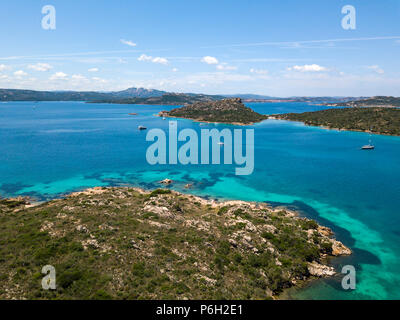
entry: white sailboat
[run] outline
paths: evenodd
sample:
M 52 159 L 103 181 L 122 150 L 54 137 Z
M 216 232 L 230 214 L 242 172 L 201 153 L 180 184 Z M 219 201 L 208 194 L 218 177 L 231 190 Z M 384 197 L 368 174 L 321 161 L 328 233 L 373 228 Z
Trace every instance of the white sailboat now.
M 371 139 L 370 140 L 369 138 L 369 142 L 368 144 L 361 147 L 361 150 L 371 150 L 375 149 L 375 147 L 372 143 Z M 372 134 L 371 135 L 372 129 L 371 127 L 370 130 L 370 138 L 371 138 Z

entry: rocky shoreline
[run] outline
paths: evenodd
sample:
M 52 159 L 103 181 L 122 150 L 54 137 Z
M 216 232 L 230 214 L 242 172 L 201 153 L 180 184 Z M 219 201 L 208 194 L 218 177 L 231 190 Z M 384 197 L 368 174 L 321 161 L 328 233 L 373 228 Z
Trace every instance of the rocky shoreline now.
M 56 265 L 61 278 L 66 277 L 71 270 L 65 270 L 65 263 L 72 264 L 73 271 L 81 275 L 73 281 L 75 288 L 89 281 L 82 268 L 88 268 L 101 279 L 109 273 L 106 284 L 101 284 L 91 278 L 94 289 L 86 288 L 80 293 L 70 289 L 71 283 L 65 284 L 50 296 L 62 299 L 80 298 L 95 299 L 99 291 L 107 293 L 108 298 L 145 299 L 207 299 L 214 298 L 241 299 L 276 299 L 286 289 L 313 278 L 333 276 L 337 272 L 325 262 L 327 257 L 351 254 L 351 250 L 335 239 L 331 230 L 282 207 L 274 208 L 265 203 L 238 201 L 221 201 L 211 200 L 166 189 L 146 190 L 128 187 L 98 187 L 70 194 L 64 198 L 32 206 L 27 199 L 0 200 L 0 221 L 4 227 L 0 240 L 10 252 L 18 252 L 18 258 L 24 265 L 17 277 L 13 268 L 15 261 L 6 262 L 0 271 L 9 276 L 0 280 L 0 297 L 4 299 L 45 299 L 51 297 L 39 290 L 28 289 L 39 285 L 33 276 L 42 263 Z M 138 288 L 134 287 L 130 276 L 133 264 L 142 271 L 132 271 L 142 279 Z M 37 232 L 40 237 L 34 236 L 27 249 L 25 242 L 29 235 Z M 165 289 L 155 291 L 148 286 Z M 162 182 L 168 185 L 170 180 L 166 179 Z M 9 233 L 13 233 L 14 237 L 7 238 Z

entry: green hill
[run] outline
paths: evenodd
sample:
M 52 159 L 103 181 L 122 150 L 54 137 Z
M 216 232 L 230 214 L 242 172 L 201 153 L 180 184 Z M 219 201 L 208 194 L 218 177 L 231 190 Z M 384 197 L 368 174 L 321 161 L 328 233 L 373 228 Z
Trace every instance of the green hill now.
M 351 253 L 341 243 L 331 238 L 331 231 L 310 220 L 298 217 L 283 208 L 274 210 L 262 203 L 231 202 L 219 203 L 163 189 L 148 192 L 133 188 L 94 188 L 29 208 L 25 199 L 0 200 L 0 299 L 267 299 L 303 280 L 310 278 L 311 274 L 322 276 L 332 274 L 332 269 L 324 264 L 323 255 L 338 255 Z M 44 275 L 40 272 L 45 265 L 55 266 L 57 290 L 42 290 L 41 282 Z
M 285 120 L 300 121 L 308 125 L 321 126 L 339 129 L 371 132 L 379 134 L 396 135 L 400 135 L 400 109 L 396 108 L 338 108 L 312 112 L 283 114 L 279 115 L 274 115 L 274 117 Z
M 243 104 L 240 98 L 234 98 L 232 99 L 224 99 L 216 101 L 202 102 L 194 103 L 194 104 L 174 109 L 168 112 L 164 111 L 160 113 L 160 116 L 173 117 L 192 119 L 197 121 L 242 124 L 250 124 L 264 120 L 268 117 L 257 113 Z

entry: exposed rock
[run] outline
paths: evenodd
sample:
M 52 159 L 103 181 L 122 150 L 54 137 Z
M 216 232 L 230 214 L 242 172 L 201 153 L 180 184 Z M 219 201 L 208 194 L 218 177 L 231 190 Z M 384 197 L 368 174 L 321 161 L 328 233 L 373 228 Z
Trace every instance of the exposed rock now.
M 132 248 L 138 250 L 140 249 L 140 247 L 135 240 L 132 239 L 130 242 Z
M 167 217 L 172 217 L 174 216 L 167 207 L 163 207 L 152 205 L 146 205 L 143 209 L 143 211 L 151 212 L 160 216 Z
M 80 232 L 89 233 L 89 232 L 88 228 L 84 225 L 78 225 L 76 228 L 76 230 Z
M 200 279 L 204 280 L 208 285 L 212 285 L 212 286 L 216 284 L 217 282 L 217 280 L 213 279 L 210 278 L 204 275 L 197 275 L 197 278 Z
M 327 277 L 335 275 L 336 273 L 333 267 L 328 266 L 320 264 L 314 261 L 312 263 L 308 263 L 308 270 L 311 275 L 319 277 Z
M 327 227 L 322 226 L 318 226 L 318 229 L 317 229 L 320 234 L 324 236 L 329 237 L 333 235 L 333 233 L 331 229 Z
M 332 242 L 332 255 L 336 256 L 345 255 L 351 255 L 352 253 L 352 252 L 349 248 L 344 245 L 339 241 L 335 240 L 331 240 Z
M 88 239 L 86 240 L 85 240 L 81 242 L 83 247 L 84 247 L 85 251 L 86 250 L 90 247 L 92 247 L 96 249 L 98 249 L 100 247 L 96 239 Z

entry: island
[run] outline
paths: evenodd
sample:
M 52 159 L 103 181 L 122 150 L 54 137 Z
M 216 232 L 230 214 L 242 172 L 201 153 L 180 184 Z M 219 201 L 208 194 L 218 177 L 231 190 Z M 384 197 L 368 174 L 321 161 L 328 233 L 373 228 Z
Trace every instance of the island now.
M 0 199 L 0 248 L 2 260 L 0 267 L 0 299 L 262 299 L 275 298 L 285 289 L 317 277 L 335 276 L 338 271 L 328 265 L 327 257 L 352 254 L 350 250 L 334 238 L 331 230 L 284 207 L 272 207 L 265 203 L 208 200 L 192 195 L 179 193 L 168 189 L 145 190 L 131 187 L 96 187 L 67 195 L 63 198 L 39 204 L 30 204 L 26 198 Z M 42 290 L 41 283 L 43 278 L 42 267 L 48 265 L 55 266 L 57 290 Z
M 333 129 L 359 131 L 385 135 L 400 135 L 400 108 L 371 107 L 365 108 L 353 107 L 351 108 L 337 108 L 318 111 L 313 112 L 295 113 L 272 115 L 271 117 L 278 119 L 303 122 L 307 125 L 316 126 L 320 126 Z
M 158 116 L 165 117 L 170 117 L 191 119 L 200 122 L 205 122 L 222 123 L 233 124 L 248 125 L 265 120 L 268 116 L 260 114 L 245 106 L 240 98 L 233 98 L 229 99 L 224 99 L 216 101 L 200 102 L 178 108 L 173 109 L 170 111 L 161 111 Z

